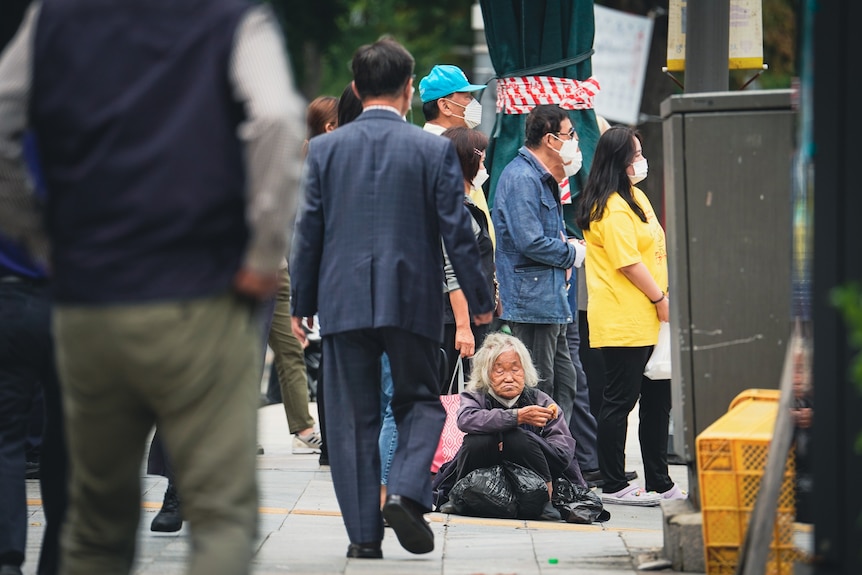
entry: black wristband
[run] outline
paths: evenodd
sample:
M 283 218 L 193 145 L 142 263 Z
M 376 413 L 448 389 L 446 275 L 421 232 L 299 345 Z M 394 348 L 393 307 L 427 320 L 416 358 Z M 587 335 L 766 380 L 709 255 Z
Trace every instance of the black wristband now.
M 666 296 L 664 292 L 662 292 L 660 298 L 654 301 L 652 300 L 649 301 L 654 305 L 659 303 L 663 300 L 664 300 Z

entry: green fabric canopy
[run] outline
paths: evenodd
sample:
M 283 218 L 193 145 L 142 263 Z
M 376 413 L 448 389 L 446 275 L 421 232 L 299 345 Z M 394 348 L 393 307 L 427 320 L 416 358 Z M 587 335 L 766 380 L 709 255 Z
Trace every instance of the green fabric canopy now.
M 594 6 L 592 0 L 480 0 L 490 56 L 498 78 L 538 75 L 585 80 L 592 75 L 590 56 L 592 52 L 594 33 Z M 489 204 L 493 205 L 496 182 L 505 166 L 515 157 L 524 140 L 526 114 L 510 115 L 498 112 L 486 155 L 486 166 L 490 175 Z M 574 204 L 564 206 L 564 218 L 570 233 L 580 236 L 580 231 L 574 223 L 574 207 L 589 171 L 599 135 L 594 110 L 572 110 L 569 115 L 578 134 L 583 155 L 583 168 L 569 181 Z

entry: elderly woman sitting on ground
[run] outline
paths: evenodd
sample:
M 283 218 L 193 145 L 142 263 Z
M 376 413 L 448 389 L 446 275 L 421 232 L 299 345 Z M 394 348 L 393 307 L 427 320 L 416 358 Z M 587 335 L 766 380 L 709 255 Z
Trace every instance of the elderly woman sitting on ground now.
M 575 459 L 575 442 L 566 423 L 566 418 L 548 395 L 537 389 L 538 375 L 528 350 L 521 341 L 512 336 L 499 332 L 488 335 L 479 351 L 474 355 L 472 375 L 467 391 L 462 392 L 457 424 L 466 433 L 462 446 L 456 458 L 456 481 L 477 469 L 490 467 L 509 461 L 531 470 L 546 480 L 550 499 L 553 479 L 563 476 L 578 484 L 584 484 Z M 559 519 L 560 515 L 548 501 L 542 517 L 548 519 Z M 453 513 L 458 511 L 450 502 L 442 506 L 440 512 Z

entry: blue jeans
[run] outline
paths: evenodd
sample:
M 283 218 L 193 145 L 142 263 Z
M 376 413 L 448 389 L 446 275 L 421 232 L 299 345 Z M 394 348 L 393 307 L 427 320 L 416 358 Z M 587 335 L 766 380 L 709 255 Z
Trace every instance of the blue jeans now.
M 51 303 L 47 284 L 23 280 L 0 281 L 0 564 L 21 565 L 24 559 L 28 524 L 25 483 L 25 446 L 27 441 L 30 407 L 41 387 L 44 394 L 45 416 L 40 466 L 40 480 L 46 520 L 38 573 L 56 573 L 59 553 L 59 530 L 64 518 L 67 504 L 67 464 L 60 391 L 55 369 L 50 324 Z
M 386 486 L 392 461 L 398 442 L 398 436 L 391 402 L 394 391 L 394 387 L 388 354 L 384 353 L 381 358 L 381 415 L 382 423 L 379 438 L 379 445 L 381 465 L 381 484 Z

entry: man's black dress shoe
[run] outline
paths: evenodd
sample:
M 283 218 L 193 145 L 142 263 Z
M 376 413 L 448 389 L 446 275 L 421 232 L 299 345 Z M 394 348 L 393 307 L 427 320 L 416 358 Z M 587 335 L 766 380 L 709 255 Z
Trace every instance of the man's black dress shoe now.
M 582 474 L 584 479 L 590 488 L 595 487 L 603 487 L 605 483 L 604 478 L 600 470 L 596 469 L 597 470 L 583 471 Z M 626 481 L 632 481 L 638 477 L 637 471 L 625 471 L 625 477 Z
M 431 529 L 424 519 L 425 510 L 421 508 L 419 504 L 408 498 L 397 495 L 388 495 L 382 511 L 384 517 L 395 532 L 402 547 L 411 553 L 420 554 L 431 552 L 434 548 L 434 537 Z
M 348 548 L 346 556 L 349 558 L 376 559 L 382 559 L 383 556 L 380 542 L 373 542 L 371 543 L 363 543 L 357 544 L 351 543 Z

